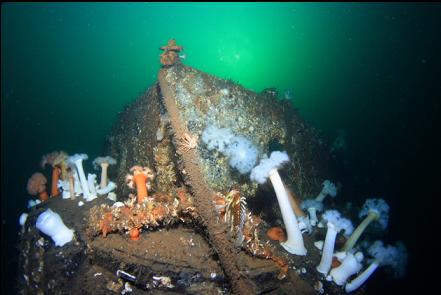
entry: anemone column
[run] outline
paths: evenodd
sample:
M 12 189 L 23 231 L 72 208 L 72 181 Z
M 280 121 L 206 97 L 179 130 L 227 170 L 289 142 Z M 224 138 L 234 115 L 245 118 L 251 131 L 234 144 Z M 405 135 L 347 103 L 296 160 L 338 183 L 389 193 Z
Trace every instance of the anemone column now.
M 296 216 L 290 203 L 288 193 L 277 170 L 280 166 L 289 161 L 289 158 L 286 152 L 275 151 L 271 153 L 270 158 L 266 159 L 262 159 L 258 165 L 251 170 L 250 179 L 261 184 L 265 183 L 269 177 L 274 188 L 281 212 L 284 223 L 287 233 L 287 241 L 280 244 L 289 252 L 298 255 L 306 255 L 307 251 L 304 245 L 302 236 Z
M 287 241 L 281 243 L 282 246 L 289 252 L 293 254 L 300 255 L 306 255 L 307 251 L 303 243 L 303 239 L 295 214 L 293 214 L 293 210 L 289 201 L 287 192 L 284 188 L 284 186 L 279 174 L 276 169 L 272 169 L 269 174 L 270 181 L 273 185 L 282 215 L 283 220 L 286 228 L 287 234 Z
M 82 161 L 88 158 L 89 157 L 85 154 L 77 154 L 71 157 L 70 156 L 69 161 L 74 164 L 77 170 L 79 178 L 80 178 L 80 182 L 83 193 L 83 195 L 86 200 L 90 199 L 91 195 L 89 191 L 88 184 L 88 182 L 85 175 L 82 164 Z

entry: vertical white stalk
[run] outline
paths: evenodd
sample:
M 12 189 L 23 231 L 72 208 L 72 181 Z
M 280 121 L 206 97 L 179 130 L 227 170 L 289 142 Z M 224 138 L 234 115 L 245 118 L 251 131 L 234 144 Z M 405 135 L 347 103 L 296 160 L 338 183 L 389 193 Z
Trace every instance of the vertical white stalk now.
M 94 174 L 90 174 L 89 172 L 88 177 L 88 185 L 91 196 L 92 199 L 97 196 L 97 193 L 95 185 L 96 181 L 96 175 Z
M 83 193 L 84 198 L 88 199 L 90 198 L 90 194 L 88 186 L 88 184 L 83 168 L 82 163 L 82 159 L 76 159 L 74 163 L 75 163 L 80 180 L 80 182 Z
M 73 201 L 75 198 L 75 193 L 74 176 L 71 174 L 70 173 L 68 177 L 69 179 L 69 187 L 70 197 Z
M 102 170 L 101 177 L 100 188 L 103 189 L 107 186 L 107 171 L 109 164 L 105 162 L 104 161 L 101 165 Z
M 81 182 L 80 184 L 78 173 L 76 169 L 73 170 L 74 184 L 74 188 L 75 196 L 78 196 L 82 194 Z
M 278 201 L 287 233 L 287 241 L 280 244 L 288 251 L 293 254 L 300 255 L 306 255 L 307 251 L 304 246 L 303 239 L 297 220 L 289 201 L 288 195 L 285 189 L 277 169 L 272 169 L 269 173 L 269 177 L 274 188 Z
M 310 222 L 312 226 L 315 226 L 317 224 L 318 220 L 316 213 L 316 211 L 317 211 L 315 207 L 311 207 L 307 209 L 310 217 Z
M 327 225 L 327 231 L 325 240 L 323 248 L 323 251 L 320 263 L 317 267 L 316 270 L 325 275 L 328 273 L 331 267 L 334 248 L 337 231 L 335 227 L 332 223 L 328 222 Z

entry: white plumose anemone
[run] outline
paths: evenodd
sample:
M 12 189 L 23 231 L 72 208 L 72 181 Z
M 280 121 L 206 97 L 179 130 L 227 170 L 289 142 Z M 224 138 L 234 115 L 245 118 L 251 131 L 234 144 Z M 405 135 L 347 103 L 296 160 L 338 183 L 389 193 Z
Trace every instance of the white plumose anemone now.
M 305 199 L 301 204 L 301 208 L 308 211 L 310 220 L 310 224 L 315 227 L 318 221 L 317 215 L 317 212 L 323 211 L 323 203 L 314 199 Z
M 249 173 L 256 163 L 258 155 L 258 150 L 250 140 L 242 136 L 237 136 L 228 128 L 218 128 L 212 125 L 210 125 L 203 131 L 201 139 L 207 146 L 208 150 L 216 149 L 218 151 L 229 158 L 229 162 L 230 166 L 238 170 L 242 174 Z
M 227 128 L 217 128 L 216 126 L 210 125 L 203 131 L 201 139 L 206 144 L 208 149 L 212 150 L 216 149 L 217 150 L 225 155 L 228 147 L 232 142 L 235 137 L 231 129 Z
M 68 158 L 68 163 L 75 165 L 79 178 L 84 198 L 87 200 L 91 198 L 91 195 L 88 186 L 88 182 L 85 175 L 82 163 L 82 161 L 88 159 L 88 156 L 85 154 L 77 154 L 73 155 Z
M 105 156 L 107 157 L 98 157 L 94 159 L 93 164 L 95 169 L 98 169 L 98 166 L 102 167 L 101 168 L 101 175 L 100 188 L 103 189 L 107 186 L 107 182 L 108 182 L 107 178 L 107 174 L 108 166 L 116 164 L 116 160 L 109 156 Z
M 290 204 L 288 195 L 281 178 L 277 170 L 281 165 L 289 161 L 289 158 L 286 152 L 274 151 L 269 158 L 261 160 L 259 165 L 258 165 L 252 169 L 250 177 L 252 181 L 255 181 L 261 184 L 265 183 L 269 177 L 275 191 L 287 233 L 287 241 L 280 244 L 289 252 L 298 255 L 306 255 L 307 251 L 304 245 L 302 236 L 297 219 Z
M 341 217 L 340 213 L 336 210 L 326 210 L 323 215 L 322 218 L 327 221 L 327 231 L 323 248 L 323 251 L 320 263 L 317 267 L 317 271 L 325 275 L 328 273 L 331 267 L 336 237 L 338 233 L 342 230 L 344 230 L 346 235 L 348 235 L 352 232 L 353 228 L 351 221 L 345 218 Z
M 89 173 L 87 178 L 88 182 L 89 191 L 90 193 L 90 197 L 86 200 L 89 201 L 90 201 L 96 198 L 97 197 L 97 193 L 96 186 L 97 186 L 96 181 L 96 174 L 91 174 Z
M 389 245 L 386 247 L 384 246 L 382 241 L 375 241 L 368 250 L 369 254 L 375 258 L 366 270 L 365 270 L 353 280 L 347 283 L 345 287 L 345 292 L 351 292 L 359 288 L 372 274 L 380 265 L 393 267 L 396 277 L 400 277 L 404 275 L 407 262 L 407 250 L 405 246 L 402 242 L 398 242 L 396 247 Z
M 364 257 L 361 251 L 354 254 L 348 253 L 345 257 L 341 265 L 331 270 L 330 274 L 333 280 L 337 285 L 341 286 L 345 284 L 347 280 L 350 276 L 359 272 L 362 267 L 361 263 Z
M 388 220 L 389 205 L 382 199 L 367 199 L 364 204 L 362 209 L 359 214 L 359 218 L 365 217 L 363 221 L 359 224 L 350 237 L 346 242 L 342 250 L 347 251 L 351 250 L 362 234 L 370 223 L 376 220 L 382 229 L 387 228 Z
M 326 180 L 322 183 L 323 187 L 321 191 L 317 197 L 315 199 L 316 201 L 323 202 L 323 201 L 326 197 L 326 196 L 330 195 L 331 197 L 335 197 L 337 194 L 337 190 L 335 184 L 333 183 L 329 180 Z
M 54 242 L 56 246 L 62 246 L 69 242 L 73 239 L 73 235 L 74 231 L 66 227 L 61 218 L 60 215 L 54 212 L 50 209 L 48 209 L 41 214 L 40 214 L 36 222 L 36 227 L 45 234 L 51 237 Z
M 255 165 L 257 161 L 258 151 L 254 146 L 251 141 L 241 136 L 236 136 L 228 146 L 225 153 L 229 158 L 229 162 L 230 166 L 238 170 L 241 174 L 245 174 L 250 172 Z

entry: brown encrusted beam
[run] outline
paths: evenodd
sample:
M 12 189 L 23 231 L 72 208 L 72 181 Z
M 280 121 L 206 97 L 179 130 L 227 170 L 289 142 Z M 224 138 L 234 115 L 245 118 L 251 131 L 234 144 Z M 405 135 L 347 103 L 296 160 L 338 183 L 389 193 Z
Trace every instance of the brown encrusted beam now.
M 225 225 L 216 222 L 217 218 L 212 202 L 211 197 L 214 193 L 207 184 L 198 165 L 198 158 L 197 151 L 193 149 L 187 151 L 177 144 L 176 150 L 181 154 L 185 170 L 190 182 L 190 185 L 194 195 L 194 204 L 202 220 L 203 226 L 205 226 L 208 232 L 208 238 L 211 244 L 218 256 L 222 267 L 232 286 L 234 294 L 255 294 L 254 288 L 251 282 L 241 274 L 236 262 L 236 257 L 234 248 L 232 244 L 228 239 L 226 235 Z M 184 138 L 184 134 L 189 133 L 184 122 L 181 121 L 178 109 L 175 102 L 175 95 L 171 85 L 168 84 L 165 77 L 168 71 L 175 71 L 177 68 L 164 68 L 160 70 L 158 77 L 160 88 L 164 103 L 170 117 L 171 125 L 173 129 L 176 142 L 180 142 L 180 139 Z

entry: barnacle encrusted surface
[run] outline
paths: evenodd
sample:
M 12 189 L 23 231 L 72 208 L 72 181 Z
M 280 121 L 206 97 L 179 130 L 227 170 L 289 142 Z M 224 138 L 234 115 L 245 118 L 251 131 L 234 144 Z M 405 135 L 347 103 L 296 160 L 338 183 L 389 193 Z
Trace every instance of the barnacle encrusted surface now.
M 189 222 L 197 216 L 189 194 L 183 193 L 179 193 L 177 198 L 170 195 L 161 193 L 156 193 L 142 204 L 136 204 L 134 199 L 126 202 L 125 206 L 118 207 L 114 207 L 104 204 L 91 208 L 90 213 L 88 227 L 88 234 L 93 237 L 102 233 L 104 237 L 108 234 L 114 232 L 120 232 L 124 233 L 134 228 L 145 230 L 161 226 L 165 226 L 180 222 Z
M 168 137 L 162 139 L 154 149 L 154 165 L 156 173 L 156 182 L 158 190 L 166 193 L 171 194 L 173 190 L 176 185 L 178 177 L 177 176 L 176 166 L 173 160 L 174 149 Z

